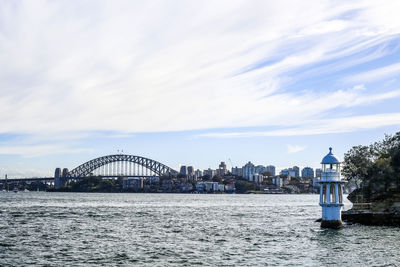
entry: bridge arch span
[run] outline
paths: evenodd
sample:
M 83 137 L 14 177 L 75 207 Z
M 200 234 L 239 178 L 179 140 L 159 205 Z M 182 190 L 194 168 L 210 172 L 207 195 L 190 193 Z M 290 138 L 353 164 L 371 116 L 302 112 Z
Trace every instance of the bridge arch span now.
M 178 172 L 171 168 L 157 161 L 147 158 L 139 156 L 122 154 L 115 154 L 113 155 L 109 155 L 96 158 L 86 162 L 80 165 L 74 169 L 68 172 L 67 177 L 70 178 L 76 178 L 85 177 L 92 173 L 95 170 L 103 166 L 116 162 L 124 162 L 133 163 L 144 167 L 153 172 L 158 176 L 167 175 L 172 175 L 177 176 Z

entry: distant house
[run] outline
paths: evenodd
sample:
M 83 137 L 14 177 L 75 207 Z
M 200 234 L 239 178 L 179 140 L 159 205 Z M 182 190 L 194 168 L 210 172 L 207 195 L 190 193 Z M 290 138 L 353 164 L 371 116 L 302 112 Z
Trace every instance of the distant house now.
M 235 191 L 235 184 L 233 183 L 229 183 L 231 184 L 226 184 L 225 187 L 225 191 L 230 192 Z

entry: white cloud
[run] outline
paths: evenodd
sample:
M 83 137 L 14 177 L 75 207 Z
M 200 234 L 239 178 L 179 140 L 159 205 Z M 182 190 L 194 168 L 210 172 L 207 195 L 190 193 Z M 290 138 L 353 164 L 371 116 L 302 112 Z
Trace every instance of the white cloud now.
M 400 113 L 389 113 L 385 114 L 379 114 L 347 117 L 330 119 L 318 120 L 310 121 L 303 125 L 299 125 L 296 127 L 285 128 L 277 130 L 265 131 L 238 132 L 218 133 L 207 133 L 198 135 L 198 137 L 232 138 L 244 138 L 262 136 L 293 136 L 312 135 L 336 133 L 344 133 L 377 128 L 387 126 L 400 125 Z
M 288 153 L 291 154 L 296 153 L 302 151 L 306 148 L 306 146 L 294 145 L 292 145 L 288 144 L 287 147 Z
M 70 148 L 65 146 L 57 145 L 10 145 L 6 146 L 4 145 L 0 145 L 0 155 L 18 155 L 26 157 L 32 157 L 48 155 L 59 154 L 80 153 L 84 152 L 88 152 L 91 150 L 79 148 Z
M 395 63 L 397 64 L 392 64 L 388 66 L 378 68 L 360 73 L 351 76 L 344 79 L 347 82 L 359 83 L 363 83 L 380 80 L 390 77 L 392 77 L 399 74 L 400 68 L 400 63 Z
M 31 177 L 53 177 L 54 173 L 50 171 L 46 170 L 37 169 L 29 168 L 13 168 L 5 167 L 7 168 L 2 167 L 4 168 L 0 168 L 0 178 L 1 176 L 3 180 L 6 174 L 8 178 L 12 178 Z
M 0 133 L 35 133 L 110 131 L 119 132 L 165 131 L 269 125 L 279 125 L 293 121 L 304 122 L 321 117 L 323 113 L 333 109 L 368 104 L 376 98 L 381 100 L 399 96 L 398 90 L 372 94 L 367 90 L 350 90 L 293 92 L 284 88 L 288 81 L 295 80 L 289 73 L 330 60 L 341 59 L 397 38 L 400 28 L 397 13 L 398 1 L 388 1 L 383 4 L 372 1 L 333 3 L 325 1 L 281 1 L 277 2 L 257 1 L 216 1 L 181 2 L 149 1 L 144 2 L 126 1 L 97 1 L 93 2 L 55 1 L 1 2 L 0 7 Z M 375 59 L 379 54 L 363 59 L 358 62 Z M 355 63 L 342 63 L 338 68 Z M 272 62 L 257 67 L 260 62 Z M 349 18 L 342 14 L 355 13 Z

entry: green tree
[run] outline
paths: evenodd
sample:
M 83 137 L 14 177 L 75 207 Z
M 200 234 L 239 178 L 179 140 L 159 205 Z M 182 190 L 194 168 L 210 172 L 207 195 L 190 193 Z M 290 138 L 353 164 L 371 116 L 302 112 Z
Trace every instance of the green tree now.
M 361 183 L 367 180 L 369 176 L 369 171 L 374 162 L 374 155 L 373 151 L 371 147 L 358 145 L 352 148 L 345 154 L 344 159 L 344 163 L 342 173 L 347 181 L 351 181 L 359 188 Z
M 222 177 L 219 175 L 215 175 L 212 179 L 213 183 L 214 182 L 222 183 L 223 181 Z
M 203 176 L 200 178 L 204 181 L 210 181 L 211 179 L 210 175 L 207 174 Z
M 235 183 L 236 192 L 239 193 L 247 193 L 249 191 L 258 189 L 256 183 L 243 180 L 237 180 Z
M 354 183 L 358 188 L 349 195 L 349 199 L 354 202 L 356 199 L 356 195 L 363 195 L 363 201 L 370 201 L 378 198 L 380 199 L 384 199 L 389 197 L 396 193 L 400 193 L 400 132 L 392 136 L 386 135 L 382 141 L 375 142 L 369 146 L 356 146 L 349 150 L 345 155 L 342 173 L 347 181 Z

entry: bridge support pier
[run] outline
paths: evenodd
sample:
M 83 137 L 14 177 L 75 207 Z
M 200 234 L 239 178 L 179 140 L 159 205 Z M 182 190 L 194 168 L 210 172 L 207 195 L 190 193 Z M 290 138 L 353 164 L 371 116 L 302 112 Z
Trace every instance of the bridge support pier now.
M 64 168 L 62 174 L 60 168 L 56 168 L 55 170 L 54 183 L 54 188 L 57 189 L 61 188 L 65 186 L 68 180 L 67 176 L 68 172 L 68 169 Z

